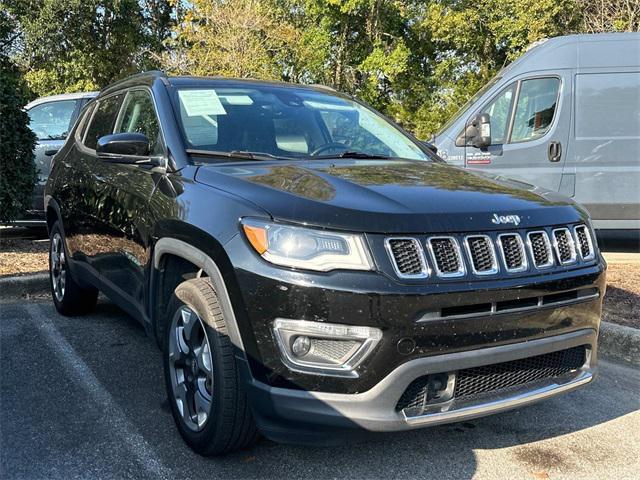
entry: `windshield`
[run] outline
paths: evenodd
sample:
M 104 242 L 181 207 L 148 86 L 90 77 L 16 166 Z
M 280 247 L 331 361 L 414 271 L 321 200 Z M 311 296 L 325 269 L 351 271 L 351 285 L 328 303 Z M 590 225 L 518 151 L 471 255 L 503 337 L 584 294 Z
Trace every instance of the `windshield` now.
M 369 156 L 376 158 L 394 157 L 418 160 L 429 160 L 430 156 L 408 137 L 378 114 L 354 101 L 341 97 L 308 89 L 265 85 L 252 85 L 247 87 L 215 86 L 177 89 L 177 101 L 182 132 L 188 149 L 203 151 L 235 154 L 247 152 L 285 158 L 300 159 L 330 157 L 365 158 Z
M 469 110 L 471 106 L 477 102 L 480 97 L 499 81 L 502 78 L 499 74 L 490 80 L 486 85 L 481 88 L 447 121 L 441 128 L 436 135 L 438 137 L 442 134 L 452 125 L 457 121 L 459 117 Z

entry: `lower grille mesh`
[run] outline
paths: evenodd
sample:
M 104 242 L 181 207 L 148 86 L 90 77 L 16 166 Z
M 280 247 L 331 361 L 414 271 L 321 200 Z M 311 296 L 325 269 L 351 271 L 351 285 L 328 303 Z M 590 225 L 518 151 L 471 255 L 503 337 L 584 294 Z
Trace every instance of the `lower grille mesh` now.
M 585 345 L 564 350 L 522 359 L 496 364 L 461 370 L 457 372 L 456 377 L 453 399 L 459 399 L 470 400 L 479 395 L 491 393 L 497 393 L 513 387 L 522 387 L 537 381 L 556 378 L 581 368 L 584 364 L 586 359 L 586 350 Z M 397 411 L 411 410 L 410 415 L 420 415 L 429 402 L 438 403 L 432 400 L 433 394 L 429 389 L 429 382 L 434 382 L 434 375 L 425 375 L 413 381 L 404 392 L 396 407 Z M 444 374 L 435 374 L 436 377 Z
M 574 348 L 528 358 L 497 364 L 462 370 L 458 372 L 454 394 L 455 398 L 468 397 L 489 392 L 493 392 L 507 388 L 522 385 L 544 379 L 557 377 L 581 367 L 585 360 L 585 346 L 574 347 Z

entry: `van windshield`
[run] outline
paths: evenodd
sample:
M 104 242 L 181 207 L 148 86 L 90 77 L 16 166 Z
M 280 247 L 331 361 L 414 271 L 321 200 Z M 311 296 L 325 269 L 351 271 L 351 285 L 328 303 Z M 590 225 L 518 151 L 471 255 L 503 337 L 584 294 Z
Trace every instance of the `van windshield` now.
M 492 87 L 503 77 L 499 75 L 496 75 L 483 87 L 474 94 L 441 128 L 435 136 L 439 136 L 442 134 L 452 125 L 468 110 Z
M 264 85 L 216 86 L 178 88 L 175 100 L 183 136 L 189 150 L 213 154 L 252 154 L 272 157 L 301 159 L 330 157 L 361 158 L 398 158 L 418 160 L 431 160 L 429 154 L 425 153 L 418 144 L 381 116 L 360 104 L 347 98 L 310 89 Z

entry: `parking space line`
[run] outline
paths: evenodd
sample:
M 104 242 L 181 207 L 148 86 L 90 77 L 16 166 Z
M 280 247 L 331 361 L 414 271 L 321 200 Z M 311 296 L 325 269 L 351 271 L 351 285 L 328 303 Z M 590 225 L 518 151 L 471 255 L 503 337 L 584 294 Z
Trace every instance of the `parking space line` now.
M 153 448 L 127 419 L 124 411 L 120 408 L 111 395 L 102 385 L 91 369 L 82 359 L 55 326 L 43 304 L 34 305 L 30 304 L 26 306 L 30 319 L 34 322 L 52 351 L 58 356 L 60 361 L 71 373 L 70 377 L 82 387 L 94 402 L 102 407 L 116 433 L 123 441 L 141 465 L 145 469 L 155 478 L 170 478 L 170 471 L 162 463 Z

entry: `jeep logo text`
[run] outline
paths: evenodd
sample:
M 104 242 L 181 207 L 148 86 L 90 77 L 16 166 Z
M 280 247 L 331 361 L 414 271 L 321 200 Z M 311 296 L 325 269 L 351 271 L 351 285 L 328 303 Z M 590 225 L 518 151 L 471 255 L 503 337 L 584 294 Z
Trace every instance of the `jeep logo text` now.
M 517 226 L 521 223 L 521 218 L 517 215 L 502 215 L 494 214 L 491 220 L 494 224 L 498 225 L 503 224 L 512 224 Z

